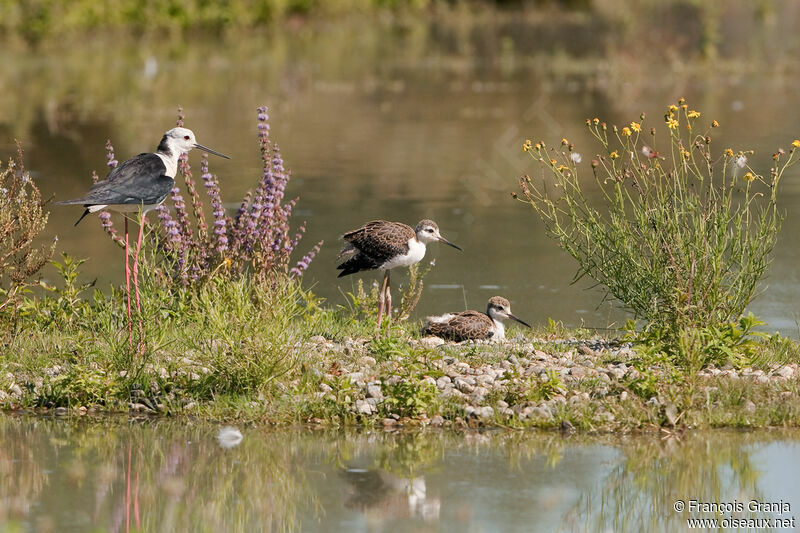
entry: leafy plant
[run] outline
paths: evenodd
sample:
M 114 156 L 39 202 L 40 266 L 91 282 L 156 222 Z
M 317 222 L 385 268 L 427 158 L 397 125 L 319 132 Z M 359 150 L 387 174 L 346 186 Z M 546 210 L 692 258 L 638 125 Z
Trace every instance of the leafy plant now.
M 711 327 L 724 329 L 726 323 L 737 322 L 754 295 L 767 268 L 782 220 L 778 207 L 779 184 L 786 169 L 797 162 L 795 151 L 800 145 L 800 139 L 793 142 L 788 154 L 780 148 L 772 157 L 773 163 L 767 174 L 760 174 L 747 163 L 752 151 L 723 150 L 722 155 L 713 154 L 711 130 L 720 125 L 714 120 L 700 133 L 700 112 L 690 109 L 683 99 L 668 108 L 665 118 L 667 137 L 661 144 L 654 128 L 645 133 L 644 116 L 624 127 L 610 126 L 596 118 L 586 121 L 589 133 L 600 143 L 601 152 L 590 162 L 594 179 L 589 183 L 578 178 L 586 166 L 572 144 L 563 138 L 559 149 L 548 149 L 544 143 L 527 141 L 522 148 L 541 164 L 545 173 L 554 178 L 550 188 L 546 179 L 539 186 L 527 175 L 520 180 L 521 200 L 529 203 L 545 224 L 546 230 L 579 263 L 575 281 L 589 275 L 609 296 L 618 300 L 638 319 L 662 332 L 672 351 L 678 351 L 682 331 Z
M 411 417 L 430 412 L 429 408 L 435 401 L 437 397 L 437 390 L 435 386 L 414 376 L 406 376 L 394 383 L 388 381 L 382 383 L 382 390 L 385 396 L 382 408 L 387 413 L 395 413 L 401 416 Z
M 409 267 L 409 278 L 408 285 L 402 289 L 401 296 L 400 308 L 396 318 L 400 321 L 404 321 L 408 319 L 421 298 L 424 283 L 423 282 L 424 278 L 435 265 L 435 260 L 432 260 L 425 266 L 420 269 L 419 262 Z
M 38 189 L 25 168 L 22 147 L 18 144 L 18 153 L 16 161 L 11 158 L 5 168 L 0 161 L 0 316 L 15 317 L 20 296 L 32 282 L 31 278 L 37 275 L 50 258 L 55 247 L 55 240 L 50 246 L 34 247 L 34 242 L 44 229 L 49 216 L 43 209 L 45 204 Z
M 79 260 L 74 258 L 62 252 L 62 261 L 50 261 L 61 278 L 61 286 L 40 281 L 40 286 L 45 290 L 45 296 L 36 298 L 28 298 L 20 307 L 20 313 L 33 320 L 41 327 L 53 326 L 63 328 L 69 325 L 75 317 L 84 316 L 90 312 L 90 303 L 81 296 L 90 286 L 90 284 L 78 284 L 77 279 L 79 274 L 80 266 L 87 260 Z

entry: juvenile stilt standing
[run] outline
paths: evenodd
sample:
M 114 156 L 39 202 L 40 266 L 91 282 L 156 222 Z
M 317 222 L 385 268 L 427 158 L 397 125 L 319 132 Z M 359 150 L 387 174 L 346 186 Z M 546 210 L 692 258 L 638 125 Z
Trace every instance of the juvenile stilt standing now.
M 344 276 L 367 270 L 380 270 L 385 273 L 379 294 L 378 317 L 377 326 L 380 327 L 384 314 L 389 321 L 391 313 L 390 270 L 397 267 L 407 267 L 419 262 L 424 257 L 427 244 L 436 241 L 442 242 L 459 250 L 462 249 L 441 236 L 438 225 L 433 221 L 424 219 L 414 228 L 402 223 L 379 220 L 369 222 L 360 228 L 344 234 L 345 243 L 339 255 L 339 260 L 343 260 L 337 267 L 341 272 L 338 277 Z

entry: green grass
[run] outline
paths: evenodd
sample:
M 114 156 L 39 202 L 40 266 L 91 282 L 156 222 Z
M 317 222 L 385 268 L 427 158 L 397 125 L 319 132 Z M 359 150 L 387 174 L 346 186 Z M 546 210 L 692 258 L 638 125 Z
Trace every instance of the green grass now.
M 116 412 L 133 410 L 172 416 L 186 414 L 213 419 L 260 420 L 279 424 L 380 425 L 383 418 L 394 417 L 406 425 L 424 423 L 439 415 L 445 424 L 559 428 L 567 421 L 579 430 L 642 430 L 677 427 L 751 427 L 800 425 L 800 384 L 794 379 L 761 383 L 754 379 L 698 376 L 698 367 L 682 365 L 644 336 L 631 354 L 596 353 L 554 341 L 566 338 L 593 339 L 595 335 L 551 322 L 530 331 L 515 330 L 519 336 L 510 344 L 472 344 L 429 347 L 419 341 L 419 322 L 398 320 L 375 335 L 374 295 L 357 290 L 346 305 L 332 308 L 290 278 L 278 277 L 267 288 L 245 279 L 216 279 L 192 289 L 156 284 L 146 259 L 141 285 L 144 344 L 138 349 L 139 331 L 134 323 L 134 347 L 129 347 L 123 295 L 117 287 L 108 294 L 78 284 L 80 263 L 65 256 L 59 266 L 63 280 L 21 305 L 15 322 L 7 324 L 0 370 L 0 390 L 9 393 L 18 386 L 22 396 L 0 395 L 0 403 L 7 408 L 94 410 Z M 499 364 L 506 368 L 497 378 L 506 384 L 490 390 L 478 405 L 495 409 L 495 417 L 479 420 L 468 416 L 469 398 L 440 395 L 434 383 L 457 363 L 473 369 Z M 769 370 L 776 365 L 800 362 L 800 346 L 787 338 L 759 334 L 747 338 L 746 350 L 737 335 L 728 348 L 735 351 L 729 367 Z M 535 359 L 534 349 L 550 355 L 553 361 L 589 362 L 596 367 L 624 362 L 631 371 L 616 379 L 604 379 L 598 374 L 572 380 L 559 368 L 528 376 L 516 360 Z M 547 406 L 550 416 L 501 416 L 504 406 Z M 368 385 L 380 387 L 382 397 L 370 415 L 359 413 L 353 406 L 367 399 Z

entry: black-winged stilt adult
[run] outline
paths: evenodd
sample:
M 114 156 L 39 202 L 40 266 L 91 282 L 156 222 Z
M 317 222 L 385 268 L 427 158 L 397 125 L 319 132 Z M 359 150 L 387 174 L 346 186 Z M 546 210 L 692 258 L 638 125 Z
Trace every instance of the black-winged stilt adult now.
M 389 321 L 391 313 L 391 295 L 389 285 L 389 271 L 397 267 L 408 267 L 422 260 L 426 251 L 426 244 L 438 240 L 461 251 L 461 248 L 442 237 L 438 225 L 433 221 L 424 219 L 414 228 L 402 223 L 379 220 L 369 222 L 362 227 L 344 234 L 343 238 L 346 242 L 339 255 L 339 260 L 346 259 L 336 267 L 342 271 L 338 277 L 344 276 L 367 270 L 383 270 L 384 276 L 379 295 L 378 327 L 380 327 L 384 311 Z
M 472 310 L 428 317 L 426 324 L 422 330 L 423 334 L 431 335 L 459 342 L 466 340 L 478 340 L 482 339 L 501 340 L 505 339 L 505 328 L 502 321 L 509 318 L 529 327 L 531 326 L 511 313 L 510 304 L 508 300 L 498 295 L 489 299 L 486 313 Z
M 142 153 L 120 164 L 109 173 L 106 179 L 98 182 L 91 187 L 87 194 L 80 198 L 57 202 L 57 205 L 83 205 L 85 211 L 75 223 L 76 227 L 87 214 L 107 209 L 122 212 L 125 219 L 125 267 L 129 336 L 129 344 L 132 344 L 129 250 L 128 219 L 127 213 L 138 213 L 140 217 L 136 251 L 134 256 L 133 277 L 137 309 L 141 314 L 138 286 L 138 260 L 142 242 L 143 230 L 146 213 L 163 202 L 174 186 L 180 156 L 194 148 L 228 159 L 229 157 L 196 143 L 194 132 L 178 126 L 166 132 L 162 138 L 155 153 Z

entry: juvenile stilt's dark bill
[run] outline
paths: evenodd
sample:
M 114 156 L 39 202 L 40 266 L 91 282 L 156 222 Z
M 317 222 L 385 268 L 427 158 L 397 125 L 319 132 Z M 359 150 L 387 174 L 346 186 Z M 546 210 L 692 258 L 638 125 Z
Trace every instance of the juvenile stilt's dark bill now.
M 469 340 L 475 340 L 490 339 L 494 341 L 505 339 L 505 328 L 502 321 L 509 318 L 529 327 L 531 326 L 511 313 L 510 304 L 508 300 L 498 295 L 489 299 L 486 313 L 471 310 L 455 313 L 450 313 L 440 316 L 434 316 L 428 317 L 422 333 L 426 335 L 431 335 L 458 342 Z
M 369 222 L 360 228 L 342 235 L 345 242 L 338 259 L 343 260 L 337 267 L 341 272 L 338 277 L 344 276 L 367 270 L 380 270 L 384 272 L 384 276 L 379 294 L 378 327 L 380 327 L 384 314 L 390 321 L 391 311 L 391 299 L 389 271 L 397 267 L 407 267 L 421 261 L 425 254 L 427 244 L 436 241 L 442 242 L 459 250 L 461 248 L 442 237 L 437 223 L 426 219 L 419 222 L 415 229 L 403 223 L 380 220 Z
M 139 329 L 143 330 L 141 319 L 141 306 L 138 285 L 138 262 L 147 212 L 161 204 L 174 186 L 180 156 L 194 148 L 228 159 L 229 157 L 196 143 L 194 132 L 188 129 L 180 127 L 167 131 L 162 138 L 155 153 L 142 153 L 120 164 L 111 171 L 105 179 L 94 184 L 83 197 L 59 202 L 56 205 L 82 205 L 85 209 L 75 226 L 88 214 L 108 209 L 121 212 L 125 218 L 125 268 L 129 338 L 129 343 L 132 348 L 132 332 L 129 253 L 128 214 L 136 213 L 140 215 L 138 236 L 133 265 L 133 281 L 137 310 L 139 314 Z

